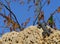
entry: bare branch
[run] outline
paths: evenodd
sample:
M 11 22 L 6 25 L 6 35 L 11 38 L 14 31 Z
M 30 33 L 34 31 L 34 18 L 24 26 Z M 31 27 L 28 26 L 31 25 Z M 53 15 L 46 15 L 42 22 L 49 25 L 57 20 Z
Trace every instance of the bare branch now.
M 21 29 L 21 27 L 15 15 L 6 5 L 1 2 L 0 3 L 0 4 L 4 6 L 14 17 L 16 21 L 19 26 L 19 29 Z
M 11 10 L 10 6 L 10 2 L 7 2 L 7 0 L 4 1 L 7 3 L 9 9 Z M 9 14 L 11 19 L 12 16 L 11 13 Z

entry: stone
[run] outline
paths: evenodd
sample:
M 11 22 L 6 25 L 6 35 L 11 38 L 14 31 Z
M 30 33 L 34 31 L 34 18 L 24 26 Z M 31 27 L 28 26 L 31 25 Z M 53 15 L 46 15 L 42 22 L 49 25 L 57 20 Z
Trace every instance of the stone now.
M 58 30 L 56 30 L 48 26 L 46 26 L 48 30 L 49 28 L 53 33 L 50 34 L 50 36 L 46 36 L 46 38 L 43 38 L 42 33 L 43 32 L 42 28 L 38 29 L 40 28 L 37 28 L 37 26 L 31 26 L 27 28 L 26 28 L 22 31 L 18 32 L 12 31 L 14 32 L 5 33 L 0 40 L 0 44 L 60 44 L 60 31 Z

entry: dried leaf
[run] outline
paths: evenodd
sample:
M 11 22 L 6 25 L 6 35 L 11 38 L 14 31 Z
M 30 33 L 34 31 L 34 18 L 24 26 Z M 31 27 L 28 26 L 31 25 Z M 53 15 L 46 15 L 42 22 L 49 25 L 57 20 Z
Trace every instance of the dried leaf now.
M 24 27 L 25 26 L 29 23 L 30 19 L 29 17 L 26 21 L 26 22 L 23 23 Z
M 4 17 L 7 19 L 3 20 L 5 21 L 3 22 L 7 24 L 7 26 L 10 26 L 11 22 L 11 20 L 9 16 Z
M 10 27 L 10 32 L 14 30 L 12 29 L 14 28 Z
M 35 4 L 37 7 L 38 3 L 38 2 L 36 2 Z
M 50 4 L 50 0 L 47 0 L 47 4 L 49 5 Z
M 57 12 L 60 12 L 60 7 L 58 7 Z
M 8 23 L 6 23 L 8 28 L 9 26 L 10 28 L 11 23 L 12 24 L 12 28 L 13 28 L 15 32 L 18 27 L 19 29 L 19 26 L 16 22 L 11 19 L 10 15 L 4 17 L 7 19 L 3 21 Z
M 15 32 L 18 27 L 19 29 L 19 25 L 15 22 L 12 20 L 11 23 L 12 23 L 12 27 L 14 30 Z
M 11 23 L 12 22 L 7 21 L 7 26 L 9 27 Z
M 38 19 L 39 21 L 44 19 L 44 13 L 45 12 L 41 11 L 39 16 Z

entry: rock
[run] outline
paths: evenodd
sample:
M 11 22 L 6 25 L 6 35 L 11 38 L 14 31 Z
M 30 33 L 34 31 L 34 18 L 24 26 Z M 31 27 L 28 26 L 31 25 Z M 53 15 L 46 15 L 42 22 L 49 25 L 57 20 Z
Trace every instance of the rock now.
M 27 28 L 22 31 L 18 32 L 12 31 L 14 32 L 5 33 L 2 37 L 0 41 L 1 41 L 0 44 L 60 44 L 60 31 L 59 30 L 55 30 L 51 28 L 48 26 L 47 25 L 47 29 L 49 29 L 54 33 L 50 33 L 52 34 L 48 37 L 47 35 L 46 38 L 43 38 L 42 33 L 43 32 L 42 28 L 38 29 L 40 28 L 37 28 L 37 26 L 31 26 Z
M 2 39 L 0 39 L 0 44 L 2 44 Z

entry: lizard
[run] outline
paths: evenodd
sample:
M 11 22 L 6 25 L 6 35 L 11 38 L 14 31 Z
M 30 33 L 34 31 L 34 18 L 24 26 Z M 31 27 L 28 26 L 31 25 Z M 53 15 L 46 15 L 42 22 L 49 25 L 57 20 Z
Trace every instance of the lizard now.
M 39 23 L 39 26 L 42 27 L 43 31 L 42 34 L 45 39 L 46 35 L 49 36 L 51 36 L 49 35 L 53 32 L 49 29 L 47 29 L 46 25 L 47 25 L 44 21 L 43 23 Z

